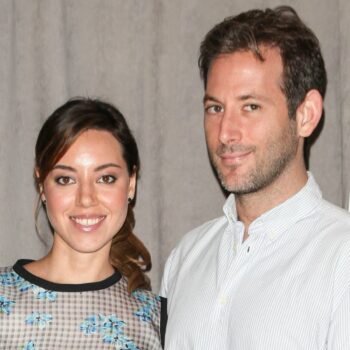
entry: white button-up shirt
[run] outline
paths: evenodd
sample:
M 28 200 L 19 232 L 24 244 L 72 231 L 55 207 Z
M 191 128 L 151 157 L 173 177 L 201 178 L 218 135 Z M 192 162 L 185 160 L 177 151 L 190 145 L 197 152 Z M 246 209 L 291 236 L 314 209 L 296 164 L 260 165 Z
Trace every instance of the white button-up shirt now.
M 166 350 L 202 349 L 271 350 L 325 349 L 350 350 L 350 214 L 322 199 L 321 192 L 310 173 L 308 182 L 297 194 L 258 218 L 249 225 L 249 236 L 243 243 L 244 225 L 237 218 L 234 196 L 228 198 L 224 207 L 224 216 L 206 223 L 187 234 L 173 251 L 167 262 L 162 283 L 161 295 L 168 298 L 168 323 L 166 333 Z

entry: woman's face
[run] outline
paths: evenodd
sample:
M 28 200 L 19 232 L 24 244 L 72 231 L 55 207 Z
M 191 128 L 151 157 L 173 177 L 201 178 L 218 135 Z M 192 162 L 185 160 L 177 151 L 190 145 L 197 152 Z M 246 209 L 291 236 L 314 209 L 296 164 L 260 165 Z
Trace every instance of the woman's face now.
M 90 253 L 99 252 L 109 256 L 110 245 L 113 237 L 123 225 L 126 217 L 128 205 L 128 198 L 134 198 L 136 182 L 135 174 L 130 176 L 124 159 L 122 155 L 122 147 L 112 134 L 106 131 L 89 130 L 80 135 L 77 139 L 49 173 L 43 184 L 43 197 L 46 201 L 47 214 L 54 231 L 54 245 L 64 247 L 69 251 L 79 253 Z

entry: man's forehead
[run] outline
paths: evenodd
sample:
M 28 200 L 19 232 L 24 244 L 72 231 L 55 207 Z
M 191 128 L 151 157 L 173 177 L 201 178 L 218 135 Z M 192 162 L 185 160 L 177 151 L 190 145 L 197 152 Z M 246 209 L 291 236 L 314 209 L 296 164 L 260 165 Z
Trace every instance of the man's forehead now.
M 263 60 L 257 58 L 255 54 L 249 50 L 242 50 L 234 52 L 235 53 L 222 54 L 216 57 L 212 62 L 209 68 L 208 75 L 208 80 L 206 86 L 207 88 L 211 80 L 219 79 L 224 80 L 230 79 L 230 75 L 235 75 L 237 79 L 238 79 L 245 75 L 251 75 L 252 82 L 257 81 L 261 75 L 266 74 L 272 77 L 278 77 L 282 82 L 283 64 L 279 49 L 268 47 L 263 47 L 262 50 Z
M 274 56 L 274 57 L 279 59 L 282 63 L 282 58 L 280 49 L 276 46 L 271 44 L 260 44 L 256 49 L 252 48 L 246 48 L 238 49 L 232 52 L 221 53 L 215 57 L 213 59 L 210 66 L 209 67 L 209 71 L 213 64 L 219 59 L 235 56 L 238 56 L 246 54 L 254 58 L 258 61 L 263 63 L 264 62 L 270 57 Z

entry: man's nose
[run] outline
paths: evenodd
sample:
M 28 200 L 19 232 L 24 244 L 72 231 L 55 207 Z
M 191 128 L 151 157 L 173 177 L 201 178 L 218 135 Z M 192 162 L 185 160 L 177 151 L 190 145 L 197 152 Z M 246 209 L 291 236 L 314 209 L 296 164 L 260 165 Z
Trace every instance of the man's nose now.
M 241 117 L 236 113 L 232 111 L 225 111 L 220 124 L 219 139 L 222 144 L 228 144 L 237 143 L 241 141 L 242 137 L 242 124 Z

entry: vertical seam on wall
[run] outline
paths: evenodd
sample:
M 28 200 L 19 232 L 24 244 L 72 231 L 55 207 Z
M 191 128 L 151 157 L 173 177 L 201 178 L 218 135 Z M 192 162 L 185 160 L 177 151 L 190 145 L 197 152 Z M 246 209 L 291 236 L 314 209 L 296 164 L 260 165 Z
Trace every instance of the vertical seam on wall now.
M 344 134 L 343 111 L 343 90 L 341 85 L 341 81 L 342 73 L 341 75 L 342 68 L 341 61 L 342 61 L 341 57 L 342 47 L 341 27 L 340 12 L 340 0 L 337 0 L 337 7 L 338 29 L 338 50 L 337 54 L 338 56 L 337 60 L 338 60 L 337 65 L 339 68 L 337 71 L 337 79 L 338 83 L 336 89 L 336 102 L 338 106 L 339 110 L 340 139 L 341 149 L 340 147 L 341 167 L 341 193 L 342 207 L 348 209 L 346 206 L 346 199 L 347 197 L 346 192 L 344 189 L 345 183 L 344 178 L 345 180 L 344 157 Z
M 65 81 L 66 98 L 71 97 L 70 90 L 71 92 L 69 81 L 70 83 L 70 79 L 69 62 L 68 56 L 69 54 L 69 48 L 67 44 L 68 43 L 69 44 L 67 39 L 68 35 L 67 14 L 67 3 L 65 0 L 63 4 L 61 1 L 61 5 L 62 27 L 62 35 L 63 53 L 64 51 L 63 57 L 64 71 L 65 77 L 64 81 Z
M 159 168 L 154 173 L 156 174 L 155 179 L 156 188 L 160 189 L 156 194 L 156 207 L 158 227 L 157 226 L 158 250 L 159 254 L 158 265 L 160 276 L 162 276 L 164 258 L 162 249 L 161 249 L 163 241 L 164 215 L 162 208 L 163 208 L 164 185 L 163 184 L 163 162 L 159 161 Z M 162 0 L 155 0 L 154 7 L 154 13 L 155 33 L 153 50 L 155 77 L 155 95 L 159 100 L 160 94 L 160 73 L 159 69 L 160 65 L 161 41 L 161 37 L 163 22 L 163 9 Z M 160 106 L 162 102 L 161 100 L 160 102 L 155 104 L 155 124 L 157 127 L 157 137 L 159 154 L 158 155 L 162 161 L 163 158 L 164 144 L 164 139 L 162 131 L 162 117 L 160 114 Z
M 12 115 L 15 110 L 14 105 L 14 104 L 16 100 L 16 97 L 15 99 L 17 89 L 16 88 L 17 78 L 16 80 L 17 72 L 17 65 L 15 61 L 17 56 L 16 53 L 16 42 L 17 42 L 16 38 L 17 34 L 16 29 L 16 18 L 15 20 L 16 12 L 16 3 L 14 0 L 12 3 L 11 24 L 11 57 L 10 64 L 12 75 L 12 79 L 9 80 L 10 88 L 11 94 L 10 92 L 11 99 L 10 108 L 12 112 Z

